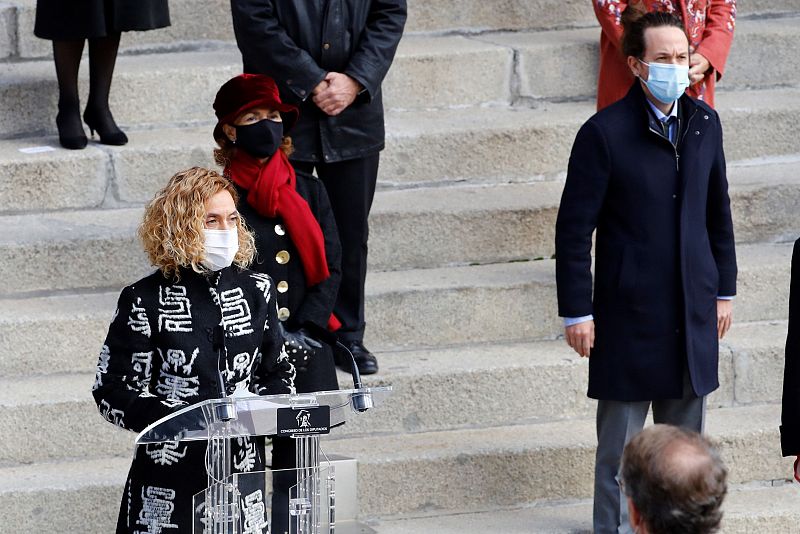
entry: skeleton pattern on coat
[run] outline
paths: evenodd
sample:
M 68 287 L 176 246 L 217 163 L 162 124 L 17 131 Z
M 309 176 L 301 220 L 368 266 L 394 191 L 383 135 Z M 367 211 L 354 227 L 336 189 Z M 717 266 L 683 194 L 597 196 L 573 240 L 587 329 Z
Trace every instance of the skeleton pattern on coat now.
M 98 360 L 93 393 L 102 416 L 117 426 L 138 432 L 159 419 L 186 406 L 219 396 L 218 377 L 223 376 L 226 394 L 241 393 L 272 394 L 294 392 L 294 371 L 285 352 L 278 324 L 276 301 L 271 280 L 264 275 L 230 267 L 211 275 L 204 275 L 182 268 L 179 280 L 169 280 L 158 271 L 123 290 Z M 193 497 L 207 486 L 205 463 L 206 441 L 151 443 L 136 448 L 117 524 L 117 534 L 188 532 L 192 531 Z M 241 438 L 231 441 L 232 469 L 238 473 L 264 470 L 264 438 Z M 248 491 L 247 521 L 252 533 L 266 532 L 263 488 L 255 487 Z M 224 333 L 224 346 L 218 351 L 213 342 L 220 327 Z

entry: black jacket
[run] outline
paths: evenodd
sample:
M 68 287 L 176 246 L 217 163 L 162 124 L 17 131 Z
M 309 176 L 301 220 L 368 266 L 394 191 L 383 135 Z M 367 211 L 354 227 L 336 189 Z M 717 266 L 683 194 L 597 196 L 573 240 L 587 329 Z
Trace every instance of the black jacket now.
M 336 299 L 341 278 L 341 249 L 335 222 L 324 186 L 321 181 L 311 175 L 298 171 L 296 186 L 298 193 L 307 201 L 323 232 L 326 256 L 330 277 L 315 286 L 307 287 L 301 259 L 281 219 L 262 217 L 247 201 L 247 191 L 238 187 L 240 198 L 238 205 L 239 212 L 255 233 L 257 256 L 250 268 L 255 271 L 268 274 L 275 282 L 277 289 L 277 306 L 289 315 L 283 320 L 286 330 L 293 331 L 310 324 L 322 329 L 326 327 Z M 336 372 L 330 347 L 324 345 L 311 359 L 311 363 L 303 370 L 298 370 L 295 383 L 298 392 L 308 392 L 337 389 Z M 288 256 L 288 260 L 285 264 L 277 261 L 280 253 L 283 262 Z
M 98 361 L 93 394 L 102 415 L 111 423 L 137 432 L 159 419 L 188 405 L 219 396 L 218 350 L 219 340 L 223 339 L 224 351 L 220 366 L 228 394 L 244 391 L 261 394 L 290 393 L 293 389 L 294 371 L 283 349 L 276 309 L 276 285 L 265 275 L 233 266 L 208 277 L 182 268 L 180 280 L 168 280 L 158 271 L 123 290 Z M 117 524 L 117 534 L 132 534 L 143 529 L 176 528 L 180 532 L 191 532 L 194 511 L 193 496 L 206 487 L 206 442 L 193 441 L 142 445 L 137 447 L 128 477 Z M 232 440 L 232 468 L 236 473 L 264 470 L 263 437 Z M 161 515 L 148 514 L 157 500 L 166 512 Z M 219 323 L 224 326 L 224 336 L 217 337 Z
M 794 244 L 791 268 L 791 282 L 789 304 L 789 318 L 788 331 L 785 350 L 785 364 L 783 385 L 781 439 L 783 456 L 800 455 L 800 238 Z
M 231 0 L 234 30 L 239 48 L 242 53 L 245 72 L 265 74 L 275 79 L 281 90 L 283 101 L 299 105 L 301 117 L 291 133 L 296 150 L 292 158 L 299 161 L 333 162 L 359 158 L 383 149 L 385 139 L 381 84 L 391 65 L 406 22 L 406 0 Z M 365 89 L 351 106 L 335 117 L 329 117 L 317 108 L 310 96 L 312 91 L 330 71 L 345 73 L 360 83 Z
M 684 95 L 679 101 L 680 127 L 677 148 L 662 134 L 638 80 L 624 99 L 592 116 L 581 128 L 574 143 L 556 226 L 556 267 L 559 315 L 567 317 L 595 316 L 596 342 L 590 356 L 589 397 L 600 399 L 630 401 L 681 398 L 683 373 L 687 366 L 696 395 L 706 395 L 718 387 L 717 296 L 735 296 L 737 270 L 721 129 L 717 114 L 709 106 Z M 591 270 L 592 232 L 596 230 L 594 291 Z

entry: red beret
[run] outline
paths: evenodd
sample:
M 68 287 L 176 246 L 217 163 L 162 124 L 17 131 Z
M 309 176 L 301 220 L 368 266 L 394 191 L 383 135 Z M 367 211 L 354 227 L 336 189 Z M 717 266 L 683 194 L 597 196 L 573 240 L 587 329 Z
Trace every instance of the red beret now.
M 245 111 L 257 107 L 265 107 L 281 112 L 285 134 L 293 127 L 299 116 L 299 111 L 296 106 L 282 103 L 280 97 L 278 88 L 273 79 L 267 76 L 258 74 L 241 74 L 224 83 L 217 93 L 213 106 L 218 122 L 214 130 L 214 140 L 226 138 L 221 127 L 226 124 L 232 124 L 239 115 Z

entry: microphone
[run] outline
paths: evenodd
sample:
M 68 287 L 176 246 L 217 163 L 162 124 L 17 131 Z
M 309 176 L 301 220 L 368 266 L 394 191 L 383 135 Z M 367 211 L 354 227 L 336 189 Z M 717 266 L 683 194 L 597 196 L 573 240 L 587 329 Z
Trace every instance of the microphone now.
M 308 323 L 304 325 L 314 335 L 322 341 L 331 346 L 339 348 L 349 355 L 351 364 L 351 374 L 353 379 L 354 389 L 360 390 L 363 389 L 363 385 L 360 373 L 355 359 L 352 353 L 345 344 L 342 343 L 334 333 L 313 323 Z M 357 393 L 352 397 L 351 402 L 356 411 L 363 412 L 374 406 L 373 405 L 371 394 L 367 393 Z
M 218 324 L 213 330 L 212 335 L 212 344 L 213 348 L 217 353 L 217 371 L 218 395 L 219 399 L 227 399 L 224 376 L 222 370 L 223 357 L 225 348 L 224 339 L 224 329 L 222 324 Z M 235 408 L 231 401 L 221 404 L 217 406 L 217 416 L 224 421 L 228 421 L 236 418 Z

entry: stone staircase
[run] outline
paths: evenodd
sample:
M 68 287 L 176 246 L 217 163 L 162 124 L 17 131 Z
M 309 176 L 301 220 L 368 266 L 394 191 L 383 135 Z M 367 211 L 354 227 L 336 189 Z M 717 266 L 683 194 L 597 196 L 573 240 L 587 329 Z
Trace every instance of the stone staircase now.
M 592 114 L 599 30 L 586 0 L 410 0 L 408 30 L 385 86 L 388 137 L 373 214 L 368 292 L 368 346 L 380 352 L 381 371 L 369 384 L 393 384 L 396 392 L 387 404 L 357 419 L 325 442 L 326 451 L 358 457 L 361 512 L 379 533 L 581 532 L 591 529 L 594 403 L 585 397 L 587 365 L 565 346 L 556 314 L 553 266 L 553 229 L 569 150 L 578 126 Z M 86 150 L 25 153 L 19 149 L 57 145 L 55 130 L 56 87 L 48 43 L 32 37 L 35 0 L 5 0 L 0 9 L 0 281 L 0 533 L 112 533 L 134 436 L 114 428 L 99 417 L 89 393 L 98 352 L 121 287 L 150 271 L 134 235 L 145 201 L 177 170 L 195 164 L 211 166 L 211 103 L 217 87 L 240 69 L 225 0 L 172 0 L 173 28 L 124 36 L 112 94 L 112 108 L 132 140 L 126 147 L 112 148 L 92 143 Z M 740 5 L 736 40 L 716 104 L 724 122 L 740 269 L 734 328 L 721 346 L 721 388 L 709 399 L 708 432 L 719 442 L 730 469 L 731 493 L 726 503 L 725 532 L 797 532 L 800 490 L 787 482 L 791 461 L 780 457 L 778 431 L 791 241 L 800 233 L 800 78 L 795 46 L 800 34 L 799 0 L 751 0 Z

